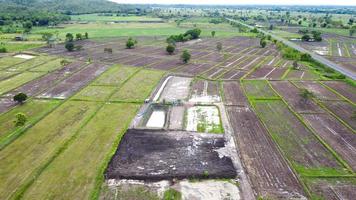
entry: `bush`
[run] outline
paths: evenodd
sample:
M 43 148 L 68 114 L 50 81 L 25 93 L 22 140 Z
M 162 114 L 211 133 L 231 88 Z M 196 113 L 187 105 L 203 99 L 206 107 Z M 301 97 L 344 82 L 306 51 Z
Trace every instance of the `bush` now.
M 136 39 L 135 41 L 134 39 L 130 37 L 126 43 L 126 47 L 129 49 L 130 49 L 134 48 L 137 43 L 138 43 Z
M 218 42 L 216 47 L 218 51 L 221 51 L 222 49 L 222 43 L 220 42 Z
M 64 59 L 60 61 L 60 64 L 63 66 L 68 65 L 70 62 L 67 60 Z
M 309 61 L 307 62 L 312 61 L 312 58 L 310 54 L 304 53 L 302 55 L 301 53 L 300 60 L 303 61 Z
M 171 188 L 167 190 L 164 193 L 164 198 L 162 199 L 167 200 L 181 200 L 182 198 L 182 194 L 178 191 Z
M 69 52 L 73 51 L 74 49 L 74 43 L 72 42 L 66 42 L 65 47 Z
M 181 58 L 184 63 L 188 63 L 191 58 L 191 54 L 186 50 L 184 50 L 181 56 Z
M 263 38 L 260 40 L 260 44 L 262 48 L 265 48 L 267 44 L 267 43 Z
M 8 50 L 4 47 L 0 47 L 0 53 L 6 53 L 7 51 Z
M 170 55 L 174 53 L 175 49 L 175 46 L 172 44 L 168 44 L 168 47 L 167 45 L 166 50 Z
M 81 33 L 77 33 L 76 36 L 76 40 L 82 40 L 83 38 L 83 37 Z
M 212 37 L 215 37 L 216 33 L 216 31 L 212 31 L 211 33 Z
M 112 54 L 113 52 L 112 48 L 104 48 L 104 53 L 107 53 Z
M 16 117 L 16 120 L 14 122 L 16 127 L 23 126 L 24 126 L 27 121 L 27 118 L 25 114 L 21 113 L 17 113 L 15 117 Z
M 13 97 L 13 100 L 17 102 L 22 104 L 25 100 L 26 102 L 27 96 L 27 95 L 23 93 L 19 93 Z

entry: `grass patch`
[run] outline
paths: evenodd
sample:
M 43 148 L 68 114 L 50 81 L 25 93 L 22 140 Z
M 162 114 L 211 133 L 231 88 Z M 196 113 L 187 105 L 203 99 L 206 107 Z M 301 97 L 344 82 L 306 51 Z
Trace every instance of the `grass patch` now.
M 41 76 L 45 74 L 46 73 L 40 72 L 25 72 L 18 75 L 12 77 L 8 79 L 4 80 L 0 82 L 0 95 L 10 91 L 24 84 Z
M 45 56 L 38 56 L 36 57 L 31 59 L 24 62 L 11 67 L 6 70 L 11 71 L 18 71 L 22 72 L 29 69 L 33 68 L 39 65 L 44 64 L 53 59 L 53 57 Z
M 54 199 L 58 198 L 73 199 L 89 199 L 91 191 L 93 190 L 95 181 L 97 176 L 103 176 L 103 172 L 99 169 L 105 157 L 113 145 L 118 133 L 120 138 L 122 137 L 127 125 L 135 115 L 138 105 L 130 104 L 106 104 L 96 114 L 79 132 L 74 140 L 42 173 L 34 182 L 24 194 L 24 199 Z
M 109 70 L 104 73 L 96 80 L 92 83 L 92 85 L 96 85 L 115 86 L 119 86 L 127 80 L 127 78 L 131 76 L 141 68 L 127 67 L 125 67 L 120 65 L 116 65 L 112 67 Z
M 151 70 L 141 70 L 125 83 L 119 90 L 119 91 L 114 94 L 110 100 L 115 101 L 122 101 L 143 102 L 149 95 L 153 89 L 162 77 L 164 73 L 163 71 Z
M 56 59 L 51 61 L 50 61 L 36 67 L 32 69 L 31 70 L 31 71 L 42 72 L 50 72 L 58 69 L 64 66 L 61 65 L 61 63 L 62 59 Z
M 243 80 L 243 86 L 249 99 L 263 99 L 278 98 L 278 97 L 274 92 L 269 85 L 266 80 Z
M 1 115 L 0 116 L 0 146 L 2 146 L 2 144 L 9 136 L 15 132 L 18 132 L 23 130 L 30 126 L 48 112 L 57 106 L 60 102 L 61 101 L 53 100 L 33 100 L 25 103 L 16 107 L 8 112 Z M 28 120 L 24 126 L 19 127 L 15 127 L 14 120 L 16 119 L 15 116 L 18 113 L 23 113 L 27 116 L 27 120 Z
M 4 69 L 16 64 L 26 61 L 25 59 L 12 57 L 3 57 L 5 58 L 0 58 L 0 69 Z
M 86 87 L 74 96 L 73 99 L 78 100 L 97 101 L 105 101 L 112 93 L 117 88 L 113 87 L 97 86 L 93 86 L 91 85 Z
M 15 193 L 21 191 L 35 176 L 44 164 L 54 156 L 56 152 L 80 127 L 82 123 L 86 121 L 92 113 L 96 110 L 98 106 L 92 103 L 84 102 L 66 102 L 48 115 L 39 122 L 25 132 L 24 134 L 1 151 L 0 158 L 1 159 L 0 166 L 1 170 L 0 177 L 0 199 L 9 199 L 15 196 Z
M 34 43 L 32 42 L 7 42 L 5 40 L 3 45 L 0 45 L 0 48 L 4 47 L 8 50 L 6 51 L 11 53 L 14 52 L 19 52 L 31 49 L 40 47 L 45 45 L 45 43 L 39 42 Z
M 167 190 L 164 193 L 164 198 L 162 199 L 167 200 L 181 200 L 182 198 L 182 194 L 178 191 L 171 188 Z

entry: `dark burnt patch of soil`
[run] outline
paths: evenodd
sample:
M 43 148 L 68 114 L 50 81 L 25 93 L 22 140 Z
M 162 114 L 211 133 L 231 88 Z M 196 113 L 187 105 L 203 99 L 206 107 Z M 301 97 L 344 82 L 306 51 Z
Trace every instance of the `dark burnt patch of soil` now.
M 236 170 L 233 165 L 231 158 L 219 155 L 217 150 L 225 147 L 225 142 L 222 135 L 207 134 L 178 131 L 169 131 L 129 129 L 126 133 L 121 142 L 106 171 L 105 175 L 107 179 L 121 179 L 119 178 L 142 180 L 160 180 L 178 178 L 176 179 L 195 178 L 232 178 L 236 177 Z

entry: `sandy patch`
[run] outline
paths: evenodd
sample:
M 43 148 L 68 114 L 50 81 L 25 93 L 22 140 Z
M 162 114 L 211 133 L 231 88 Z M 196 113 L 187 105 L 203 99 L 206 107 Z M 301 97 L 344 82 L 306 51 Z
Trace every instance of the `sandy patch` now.
M 153 128 L 163 128 L 165 124 L 165 112 L 162 110 L 156 110 L 154 111 L 153 111 L 146 125 L 146 127 Z
M 229 182 L 225 181 L 221 181 L 207 180 L 208 181 L 193 182 L 185 181 L 181 181 L 179 184 L 180 189 L 182 194 L 182 199 L 185 200 L 223 200 L 227 199 L 232 200 L 239 200 L 240 198 L 240 194 L 239 190 L 237 186 Z
M 18 54 L 14 56 L 15 58 L 30 59 L 34 58 L 35 56 L 30 55 L 26 54 Z
M 191 78 L 181 77 L 172 77 L 168 82 L 165 87 L 160 97 L 160 100 L 173 101 L 178 100 L 182 100 L 187 98 L 189 94 L 191 80 L 193 80 Z

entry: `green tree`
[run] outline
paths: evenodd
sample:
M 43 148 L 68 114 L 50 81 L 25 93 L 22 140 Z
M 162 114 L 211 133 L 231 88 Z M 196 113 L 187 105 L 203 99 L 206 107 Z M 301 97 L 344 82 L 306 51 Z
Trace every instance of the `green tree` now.
M 76 40 L 82 40 L 83 38 L 83 37 L 81 33 L 77 33 L 76 36 Z
M 73 51 L 75 47 L 73 42 L 66 42 L 65 47 L 69 52 L 72 52 Z
M 296 61 L 294 61 L 292 65 L 294 70 L 298 70 L 299 69 L 298 62 Z
M 85 39 L 89 39 L 88 33 L 86 31 L 85 33 L 85 37 L 84 35 Z
M 27 121 L 27 118 L 25 114 L 23 113 L 18 113 L 15 115 L 16 119 L 14 122 L 16 127 L 23 126 L 24 126 Z
M 265 48 L 267 44 L 267 41 L 266 43 L 265 39 L 262 38 L 260 41 L 260 46 L 263 48 Z
M 187 51 L 189 50 L 184 50 L 181 56 L 181 58 L 184 63 L 188 63 L 191 58 L 191 54 Z
M 0 47 L 0 53 L 6 53 L 7 51 L 8 50 L 4 47 Z
M 126 47 L 129 49 L 130 49 L 134 48 L 137 43 L 138 43 L 136 39 L 135 41 L 134 39 L 130 37 L 127 41 L 126 43 Z
M 166 48 L 166 50 L 171 56 L 173 54 L 175 50 L 175 46 L 172 44 L 168 44 Z
M 25 101 L 26 101 L 27 97 L 28 96 L 24 93 L 20 93 L 16 94 L 13 98 L 13 100 L 21 104 Z
M 213 38 L 215 37 L 216 33 L 216 31 L 212 31 L 211 34 Z
M 312 38 L 308 35 L 310 34 L 304 34 L 301 39 L 304 41 L 308 41 Z
M 31 30 L 33 26 L 32 22 L 31 21 L 27 21 L 23 23 L 24 32 L 27 33 L 29 33 Z
M 73 42 L 74 39 L 73 34 L 69 33 L 67 33 L 66 36 L 66 41 L 69 42 Z

